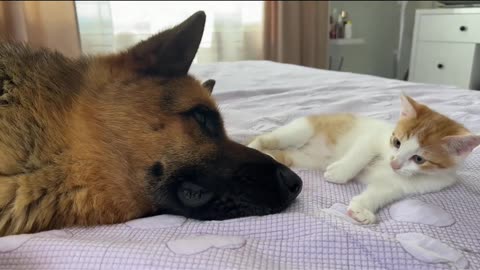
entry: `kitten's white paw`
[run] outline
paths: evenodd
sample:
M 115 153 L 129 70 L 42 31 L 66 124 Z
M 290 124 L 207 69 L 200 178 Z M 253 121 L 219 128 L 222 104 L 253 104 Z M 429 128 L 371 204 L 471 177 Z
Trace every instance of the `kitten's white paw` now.
M 360 223 L 367 225 L 367 224 L 371 224 L 375 223 L 376 219 L 376 217 L 374 213 L 367 209 L 352 201 L 349 206 L 347 212 L 348 216 L 349 216 L 354 219 Z
M 264 149 L 277 149 L 278 147 L 278 140 L 273 136 L 266 134 L 267 135 L 262 135 L 255 138 L 248 146 L 249 147 L 260 151 Z
M 341 162 L 337 161 L 329 165 L 326 170 L 324 174 L 324 179 L 325 177 L 326 181 L 339 184 L 343 184 L 349 181 L 352 177 L 351 170 L 348 165 L 343 162 Z
M 260 141 L 259 138 L 260 137 L 256 137 L 253 141 L 248 144 L 248 147 L 261 151 L 259 150 L 262 150 L 262 146 Z

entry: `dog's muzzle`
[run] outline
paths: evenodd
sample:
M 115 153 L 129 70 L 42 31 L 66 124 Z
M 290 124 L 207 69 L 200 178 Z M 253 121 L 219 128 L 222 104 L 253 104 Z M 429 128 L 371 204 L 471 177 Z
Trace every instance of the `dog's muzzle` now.
M 191 182 L 183 182 L 177 190 L 177 195 L 179 199 L 185 206 L 190 207 L 198 207 L 203 205 L 209 202 L 213 198 L 214 194 L 213 192 L 209 191 L 202 187 L 198 185 Z

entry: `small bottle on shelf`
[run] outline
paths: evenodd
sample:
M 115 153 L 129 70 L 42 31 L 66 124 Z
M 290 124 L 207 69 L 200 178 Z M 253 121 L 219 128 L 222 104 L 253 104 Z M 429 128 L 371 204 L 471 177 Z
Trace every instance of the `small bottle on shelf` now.
M 342 15 L 340 14 L 338 17 L 336 25 L 335 23 L 336 33 L 336 37 L 337 39 L 341 39 L 344 38 L 344 27 Z
M 351 39 L 352 37 L 352 23 L 351 21 L 347 21 L 346 25 L 345 23 L 344 34 L 344 38 L 347 39 Z
M 330 16 L 330 26 L 329 35 L 330 39 L 336 39 L 337 37 L 337 24 L 335 20 L 337 16 L 337 10 L 335 9 L 333 9 L 332 14 Z

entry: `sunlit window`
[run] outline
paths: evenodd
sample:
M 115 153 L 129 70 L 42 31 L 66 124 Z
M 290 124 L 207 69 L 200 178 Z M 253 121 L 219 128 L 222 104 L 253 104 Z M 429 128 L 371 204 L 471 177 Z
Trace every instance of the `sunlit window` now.
M 206 11 L 207 19 L 204 34 L 197 57 L 196 62 L 232 61 L 262 58 L 262 33 L 263 1 L 230 1 L 226 2 L 206 1 L 161 1 L 157 2 L 141 1 L 76 1 L 76 7 L 83 53 L 91 54 L 117 52 L 125 49 L 155 33 L 179 23 L 198 10 Z

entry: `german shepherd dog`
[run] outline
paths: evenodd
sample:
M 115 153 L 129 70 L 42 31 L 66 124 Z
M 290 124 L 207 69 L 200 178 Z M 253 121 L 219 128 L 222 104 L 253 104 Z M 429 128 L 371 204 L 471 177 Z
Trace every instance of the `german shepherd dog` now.
M 303 183 L 296 174 L 270 157 L 231 140 L 227 137 L 219 110 L 210 95 L 214 81 L 208 81 L 203 84 L 187 74 L 200 44 L 206 18 L 204 12 L 197 12 L 181 24 L 160 33 L 119 54 L 69 59 L 58 53 L 42 49 L 34 50 L 20 44 L 1 44 L 0 50 L 0 236 L 68 227 L 118 223 L 145 216 L 168 213 L 203 220 L 218 220 L 255 215 L 266 215 L 283 211 L 298 196 Z

